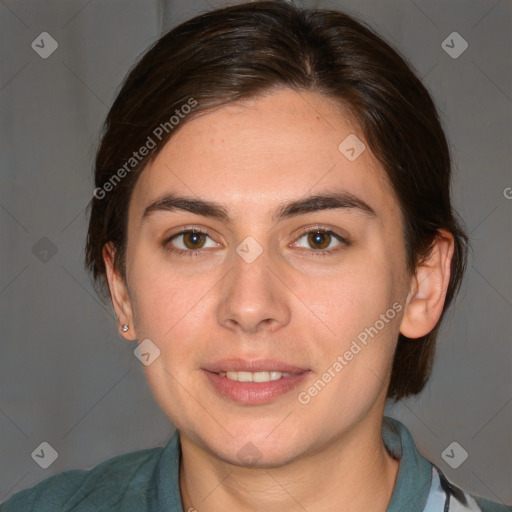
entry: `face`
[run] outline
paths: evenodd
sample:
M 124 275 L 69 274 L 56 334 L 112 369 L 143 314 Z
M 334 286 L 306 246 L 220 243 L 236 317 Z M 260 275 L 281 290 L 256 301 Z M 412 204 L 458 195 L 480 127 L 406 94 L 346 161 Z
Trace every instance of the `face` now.
M 222 459 L 237 464 L 247 455 L 262 465 L 283 464 L 321 449 L 359 424 L 381 419 L 394 351 L 409 287 L 400 208 L 380 165 L 368 147 L 354 160 L 360 146 L 340 145 L 350 135 L 365 141 L 355 122 L 332 100 L 313 93 L 278 90 L 258 99 L 229 105 L 186 122 L 141 175 L 130 202 L 126 259 L 126 303 L 138 340 L 150 339 L 161 354 L 144 369 L 155 397 L 172 422 L 191 440 Z

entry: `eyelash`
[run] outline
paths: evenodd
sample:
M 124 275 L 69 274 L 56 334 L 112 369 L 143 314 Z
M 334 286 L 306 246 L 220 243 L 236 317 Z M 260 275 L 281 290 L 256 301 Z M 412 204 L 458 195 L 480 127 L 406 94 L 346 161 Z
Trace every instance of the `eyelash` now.
M 170 242 L 176 238 L 185 234 L 192 233 L 200 235 L 205 235 L 211 238 L 208 232 L 192 227 L 187 227 L 187 228 L 165 239 L 162 244 L 167 251 L 174 253 L 196 258 L 201 256 L 203 251 L 200 248 L 196 250 L 191 249 L 187 250 L 172 248 L 169 246 Z M 318 226 L 310 227 L 300 232 L 297 236 L 297 241 L 295 243 L 307 234 L 314 233 L 327 234 L 332 236 L 344 246 L 349 246 L 350 242 L 345 238 L 331 229 L 320 225 Z M 314 256 L 321 257 L 331 255 L 340 250 L 339 246 L 337 249 L 320 249 L 322 250 L 309 249 Z

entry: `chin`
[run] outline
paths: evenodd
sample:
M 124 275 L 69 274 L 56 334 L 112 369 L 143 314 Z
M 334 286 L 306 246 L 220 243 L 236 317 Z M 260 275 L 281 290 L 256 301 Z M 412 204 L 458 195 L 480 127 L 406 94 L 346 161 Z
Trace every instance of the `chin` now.
M 206 432 L 196 431 L 190 437 L 217 457 L 229 463 L 237 466 L 267 468 L 283 466 L 302 454 L 306 445 L 305 436 L 300 434 L 298 428 L 281 428 L 285 425 L 278 426 L 282 418 L 278 422 L 274 419 L 250 424 L 246 422 L 224 423 L 225 430 L 219 426 L 215 433 L 210 429 Z
M 241 443 L 239 448 L 233 452 L 233 448 L 219 447 L 214 452 L 217 457 L 231 464 L 242 467 L 267 469 L 280 467 L 288 464 L 300 455 L 299 450 L 296 454 L 293 447 L 285 446 L 267 442 L 263 445 L 262 443 L 247 441 L 245 444 Z

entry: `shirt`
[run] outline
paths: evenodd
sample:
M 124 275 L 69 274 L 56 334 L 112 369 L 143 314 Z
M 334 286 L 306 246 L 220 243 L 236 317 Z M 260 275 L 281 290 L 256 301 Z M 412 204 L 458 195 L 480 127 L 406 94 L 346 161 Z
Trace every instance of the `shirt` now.
M 180 433 L 177 429 L 166 446 L 137 451 L 112 457 L 87 470 L 70 470 L 52 476 L 32 487 L 18 492 L 0 505 L 0 512 L 184 512 L 179 487 L 179 471 L 181 456 Z M 390 455 L 400 460 L 398 474 L 387 512 L 512 512 L 512 507 L 469 494 L 449 482 L 438 467 L 431 463 L 419 453 L 407 428 L 397 420 L 384 416 L 382 426 L 383 442 Z

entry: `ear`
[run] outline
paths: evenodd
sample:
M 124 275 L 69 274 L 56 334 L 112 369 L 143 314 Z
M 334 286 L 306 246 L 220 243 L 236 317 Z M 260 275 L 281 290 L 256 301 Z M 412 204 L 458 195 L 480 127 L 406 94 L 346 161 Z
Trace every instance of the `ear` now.
M 405 310 L 400 327 L 400 333 L 409 338 L 418 338 L 426 335 L 435 327 L 442 313 L 451 273 L 451 263 L 454 251 L 454 239 L 452 234 L 445 230 L 439 230 L 428 255 L 418 266 L 415 273 L 412 277 L 409 294 L 407 298 Z
M 103 257 L 105 264 L 108 283 L 112 302 L 118 319 L 120 323 L 118 327 L 121 335 L 128 340 L 135 340 L 136 336 L 133 318 L 133 313 L 130 299 L 127 287 L 123 277 L 114 265 L 115 248 L 113 242 L 109 242 L 103 246 Z M 122 332 L 121 327 L 126 324 L 130 329 L 126 332 Z

